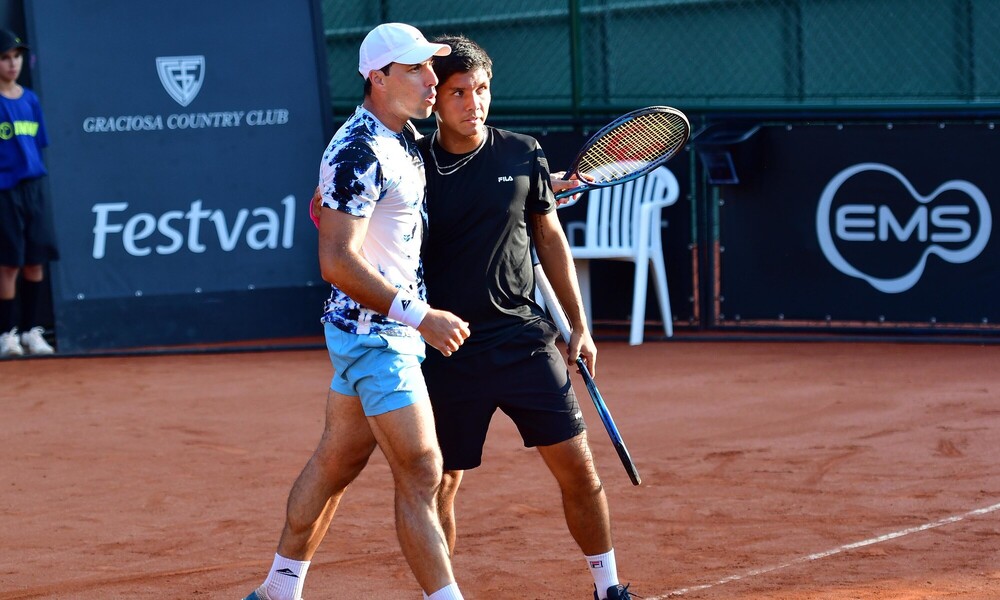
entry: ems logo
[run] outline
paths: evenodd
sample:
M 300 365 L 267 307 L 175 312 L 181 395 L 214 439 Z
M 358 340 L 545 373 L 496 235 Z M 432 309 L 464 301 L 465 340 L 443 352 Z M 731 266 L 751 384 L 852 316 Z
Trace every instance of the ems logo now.
M 944 182 L 924 195 L 897 169 L 881 163 L 860 163 L 844 169 L 829 181 L 819 199 L 816 217 L 816 232 L 822 252 L 831 265 L 845 275 L 863 280 L 881 293 L 892 294 L 904 292 L 914 287 L 923 275 L 931 254 L 950 264 L 967 263 L 977 258 L 985 248 L 991 235 L 992 217 L 989 202 L 981 189 L 969 181 L 956 179 Z
M 156 57 L 157 70 L 161 83 L 168 94 L 182 106 L 187 106 L 192 102 L 199 92 L 204 79 L 205 69 L 205 56 L 174 56 L 170 57 Z

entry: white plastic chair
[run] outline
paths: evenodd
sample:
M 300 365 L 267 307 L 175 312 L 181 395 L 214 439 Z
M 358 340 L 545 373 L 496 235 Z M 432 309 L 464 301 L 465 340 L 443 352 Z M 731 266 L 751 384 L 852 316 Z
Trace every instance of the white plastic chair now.
M 665 167 L 659 167 L 644 177 L 613 187 L 588 191 L 586 222 L 569 223 L 567 231 L 586 313 L 591 319 L 590 261 L 600 259 L 631 261 L 635 263 L 635 276 L 629 344 L 640 345 L 643 339 L 649 265 L 652 265 L 665 334 L 669 337 L 673 336 L 672 315 L 670 306 L 661 237 L 661 209 L 677 202 L 679 194 L 679 185 L 673 173 Z M 582 230 L 583 245 L 573 245 Z

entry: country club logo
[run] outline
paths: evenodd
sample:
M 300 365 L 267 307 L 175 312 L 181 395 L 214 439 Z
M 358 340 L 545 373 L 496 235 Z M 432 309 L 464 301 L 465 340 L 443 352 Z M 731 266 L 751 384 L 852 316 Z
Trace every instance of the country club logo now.
M 844 169 L 829 181 L 821 195 L 816 213 L 816 230 L 822 252 L 831 265 L 843 274 L 864 280 L 878 291 L 889 294 L 905 292 L 913 287 L 924 273 L 929 256 L 934 255 L 951 264 L 967 263 L 978 257 L 987 245 L 991 234 L 992 220 L 989 204 L 983 192 L 971 182 L 957 179 L 944 182 L 927 195 L 920 194 L 905 176 L 895 168 L 879 163 L 861 163 Z
M 187 106 L 195 99 L 201 88 L 204 79 L 205 69 L 205 56 L 184 56 L 156 57 L 157 70 L 161 83 L 168 94 L 182 106 Z
M 257 127 L 284 126 L 291 123 L 292 115 L 290 109 L 283 107 L 255 107 L 240 106 L 248 99 L 241 97 L 233 100 L 233 105 L 218 108 L 213 106 L 207 111 L 190 111 L 182 109 L 174 113 L 147 111 L 142 107 L 127 114 L 100 113 L 84 116 L 81 123 L 83 131 L 89 134 L 113 134 L 156 131 L 171 131 Z M 160 56 L 155 59 L 157 73 L 163 89 L 182 107 L 186 107 L 193 102 L 198 95 L 205 80 L 206 58 L 201 55 L 185 56 Z M 216 100 L 227 95 L 224 89 L 216 91 Z M 0 136 L 6 135 L 0 127 Z M 155 85 L 149 80 L 149 86 Z

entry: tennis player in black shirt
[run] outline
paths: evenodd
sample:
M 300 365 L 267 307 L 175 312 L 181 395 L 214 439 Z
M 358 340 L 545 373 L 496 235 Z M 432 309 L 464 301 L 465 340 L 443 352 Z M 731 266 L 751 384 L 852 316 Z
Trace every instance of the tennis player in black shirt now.
M 465 470 L 479 466 L 490 420 L 498 408 L 514 421 L 527 447 L 536 447 L 560 486 L 567 526 L 585 556 L 594 579 L 596 600 L 623 600 L 631 597 L 618 580 L 606 495 L 593 463 L 582 414 L 571 386 L 568 368 L 581 355 L 592 372 L 596 372 L 596 348 L 587 325 L 569 248 L 557 217 L 548 164 L 536 139 L 485 125 L 491 98 L 492 62 L 484 50 L 466 37 L 448 36 L 434 41 L 452 47 L 450 56 L 435 57 L 432 65 L 439 80 L 435 109 L 438 131 L 417 141 L 425 162 L 428 191 L 428 221 L 422 256 L 429 303 L 454 313 L 470 324 L 470 337 L 450 358 L 430 349 L 422 366 L 431 399 L 445 470 L 439 501 L 442 525 L 452 552 L 456 541 L 454 501 Z M 565 354 L 556 349 L 557 330 L 533 298 L 532 244 L 574 329 Z

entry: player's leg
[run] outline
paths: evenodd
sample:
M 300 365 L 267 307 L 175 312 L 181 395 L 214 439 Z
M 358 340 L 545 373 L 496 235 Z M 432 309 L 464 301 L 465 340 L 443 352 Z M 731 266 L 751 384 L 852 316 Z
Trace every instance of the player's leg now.
M 328 528 L 347 486 L 361 473 L 376 445 L 374 437 L 369 428 L 357 396 L 349 396 L 330 390 L 328 397 L 325 428 L 318 446 L 293 485 L 288 499 L 285 524 L 278 547 L 279 555 L 298 560 L 311 560 Z
M 442 465 L 434 431 L 433 418 L 429 402 L 425 399 L 406 407 L 369 418 L 371 428 L 392 470 L 395 486 L 396 527 L 402 551 L 421 588 L 429 594 L 453 584 L 455 580 L 451 567 L 449 551 L 438 517 L 436 498 L 442 475 Z
M 320 442 L 293 485 L 287 501 L 286 519 L 273 563 L 263 584 L 246 598 L 249 600 L 300 600 L 310 562 L 327 531 L 346 488 L 362 471 L 375 447 L 375 440 L 369 429 L 358 397 L 346 395 L 331 390 L 328 395 L 325 426 Z
M 509 358 L 503 369 L 509 382 L 501 408 L 514 422 L 527 446 L 536 448 L 559 484 L 567 524 L 571 534 L 586 555 L 605 553 L 612 548 L 607 502 L 601 481 L 595 469 L 580 408 L 573 390 L 565 361 L 554 342 L 556 334 L 554 328 L 544 322 L 535 327 L 528 328 L 520 335 L 506 344 L 503 350 Z
M 441 450 L 444 469 L 441 486 L 437 498 L 439 517 L 450 555 L 454 556 L 457 537 L 457 523 L 455 511 L 455 500 L 465 471 L 481 465 L 482 453 L 491 419 L 497 408 L 497 398 L 492 392 L 503 389 L 504 381 L 496 377 L 491 351 L 476 353 L 469 356 L 456 355 L 446 358 L 432 350 L 421 365 L 431 400 L 438 444 Z
M 392 471 L 395 484 L 396 527 L 402 550 L 423 590 L 433 592 L 454 582 L 447 544 L 438 517 L 436 496 L 440 488 L 442 473 L 441 459 L 434 432 L 433 419 L 429 402 L 423 398 L 408 407 L 370 417 L 371 427 Z
M 455 582 L 448 549 L 438 517 L 436 499 L 442 476 L 442 460 L 435 433 L 433 416 L 427 389 L 420 365 L 425 353 L 424 341 L 418 337 L 392 336 L 372 336 L 363 343 L 369 350 L 350 367 L 347 378 L 355 381 L 370 428 L 392 471 L 395 488 L 395 518 L 397 534 L 402 552 L 421 588 L 432 598 L 460 599 L 461 595 Z
M 368 348 L 361 345 L 361 337 L 341 331 L 329 323 L 325 327 L 327 346 L 334 372 L 327 399 L 324 430 L 316 449 L 294 483 L 287 501 L 285 523 L 274 560 L 263 585 L 244 600 L 299 600 L 310 561 L 326 532 L 347 486 L 354 480 L 364 467 L 375 447 L 375 439 L 368 427 L 362 404 L 353 382 L 344 376 L 356 361 L 367 354 Z
M 554 476 L 559 485 L 566 522 L 571 534 L 585 555 L 603 554 L 612 548 L 610 520 L 607 502 L 601 481 L 594 466 L 585 431 L 572 438 L 560 443 L 537 448 L 545 463 Z
M 443 533 L 448 547 L 449 555 L 454 556 L 457 534 L 457 526 L 455 514 L 455 500 L 464 474 L 464 470 L 444 470 L 442 481 L 438 494 L 437 503 L 438 514 Z
M 582 432 L 574 438 L 554 445 L 538 447 L 539 453 L 558 482 L 567 526 L 572 536 L 584 554 L 590 571 L 595 581 L 595 594 L 598 600 L 609 598 L 628 598 L 628 591 L 620 585 L 612 539 L 610 515 L 604 489 L 593 463 L 586 432 Z
M 561 352 L 555 345 L 557 333 L 550 324 L 544 322 L 535 327 L 527 328 L 523 334 L 506 345 L 507 352 L 513 355 L 511 365 L 519 375 L 516 384 L 508 385 L 508 395 L 501 407 L 515 422 L 527 446 L 537 447 L 544 461 L 558 482 L 567 526 L 572 536 L 583 552 L 595 582 L 599 600 L 609 597 L 608 588 L 619 598 L 627 598 L 627 591 L 619 586 L 612 541 L 610 519 L 605 492 L 594 465 L 579 405 L 571 385 L 569 372 Z

